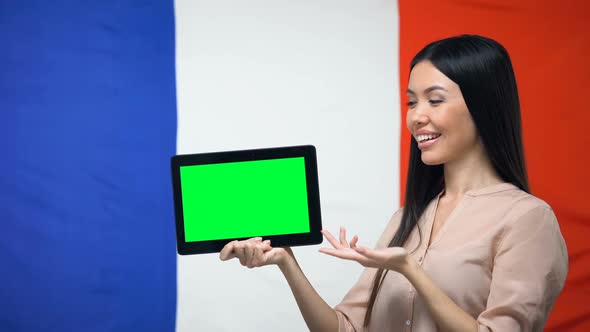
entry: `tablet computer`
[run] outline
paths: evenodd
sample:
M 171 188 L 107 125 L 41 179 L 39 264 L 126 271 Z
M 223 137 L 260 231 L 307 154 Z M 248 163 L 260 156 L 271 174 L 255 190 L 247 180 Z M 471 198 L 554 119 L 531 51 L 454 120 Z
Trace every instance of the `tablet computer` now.
M 270 240 L 273 247 L 296 246 L 318 244 L 322 242 L 320 205 L 316 153 L 315 147 L 311 145 L 179 155 L 171 157 L 173 192 L 175 212 L 178 254 L 184 255 L 219 252 L 228 243 L 234 240 L 242 240 L 258 236 Z

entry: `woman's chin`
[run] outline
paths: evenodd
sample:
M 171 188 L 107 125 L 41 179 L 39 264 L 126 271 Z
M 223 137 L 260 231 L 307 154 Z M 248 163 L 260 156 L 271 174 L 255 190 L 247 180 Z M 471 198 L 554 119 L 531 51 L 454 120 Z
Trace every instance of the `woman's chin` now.
M 429 153 L 422 153 L 421 155 L 421 159 L 424 164 L 426 165 L 433 166 L 443 164 L 444 162 L 445 161 L 440 158 L 435 157 L 437 156 L 433 156 Z

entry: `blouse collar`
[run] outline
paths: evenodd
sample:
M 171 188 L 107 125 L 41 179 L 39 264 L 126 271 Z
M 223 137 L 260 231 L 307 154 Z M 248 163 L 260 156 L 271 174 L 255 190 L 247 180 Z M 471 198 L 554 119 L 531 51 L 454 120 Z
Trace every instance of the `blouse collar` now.
M 505 183 L 500 183 L 477 189 L 467 191 L 465 194 L 473 197 L 478 196 L 486 195 L 511 190 L 519 190 L 519 188 L 511 183 L 509 183 L 503 182 Z
M 503 183 L 495 184 L 481 188 L 469 190 L 464 194 L 466 195 L 474 197 L 492 194 L 504 191 L 513 190 L 520 190 L 520 188 L 510 183 L 505 182 Z M 443 190 L 439 193 L 438 198 L 445 192 L 444 187 Z

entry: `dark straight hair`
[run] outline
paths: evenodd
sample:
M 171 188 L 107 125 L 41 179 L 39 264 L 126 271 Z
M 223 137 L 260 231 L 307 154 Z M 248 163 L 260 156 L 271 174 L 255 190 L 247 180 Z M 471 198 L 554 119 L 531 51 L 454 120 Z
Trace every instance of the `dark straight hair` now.
M 503 46 L 491 39 L 475 35 L 461 35 L 432 42 L 422 49 L 412 60 L 410 69 L 420 62 L 427 61 L 459 86 L 468 109 L 471 115 L 488 157 L 495 170 L 504 181 L 512 184 L 527 192 L 529 188 L 522 142 L 520 106 L 515 77 L 509 54 Z M 405 242 L 429 203 L 444 189 L 443 165 L 428 166 L 422 163 L 420 153 L 416 141 L 412 137 L 411 142 L 409 164 L 405 193 L 405 202 L 400 225 L 388 247 L 402 246 Z M 379 289 L 387 272 L 383 269 L 378 269 L 374 279 L 363 326 L 368 327 L 375 302 Z

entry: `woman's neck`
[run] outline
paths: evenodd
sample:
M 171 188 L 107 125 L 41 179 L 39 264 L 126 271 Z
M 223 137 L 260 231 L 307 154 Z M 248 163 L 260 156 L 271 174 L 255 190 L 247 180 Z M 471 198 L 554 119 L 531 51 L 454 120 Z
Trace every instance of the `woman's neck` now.
M 482 147 L 460 159 L 444 164 L 445 196 L 452 198 L 458 198 L 470 190 L 478 189 L 504 182 L 495 170 Z

